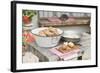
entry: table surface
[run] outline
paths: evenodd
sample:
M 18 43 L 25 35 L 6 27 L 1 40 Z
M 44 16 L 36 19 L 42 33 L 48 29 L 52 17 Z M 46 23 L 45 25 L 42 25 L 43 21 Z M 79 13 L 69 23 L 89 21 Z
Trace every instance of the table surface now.
M 40 47 L 35 43 L 29 43 L 29 45 L 33 51 L 34 55 L 35 54 L 38 58 L 39 56 L 40 62 L 49 61 L 59 61 L 60 59 L 57 55 L 53 54 L 49 49 L 52 49 L 50 48 L 46 48 Z M 82 44 L 81 48 L 80 46 L 81 52 L 81 54 L 78 56 L 82 56 L 83 55 L 82 52 L 86 49 L 88 49 L 86 48 L 90 49 L 90 46 L 88 46 L 89 42 L 86 42 L 87 38 L 86 40 L 84 39 L 80 42 L 84 43 L 85 41 L 85 46 Z M 77 60 L 77 58 L 73 59 L 71 60 Z M 88 54 L 87 53 L 87 55 L 88 55 Z
M 52 49 L 50 48 L 39 47 L 36 43 L 31 43 L 29 44 L 33 51 L 33 53 L 39 57 L 40 61 L 57 61 L 61 60 L 58 56 L 52 53 L 49 49 Z M 73 58 L 73 60 L 77 60 L 77 58 Z M 82 54 L 78 55 L 81 56 L 81 55 Z
M 33 51 L 33 53 L 37 54 L 38 58 L 39 56 L 39 55 L 43 55 L 43 56 L 49 60 L 47 61 L 55 61 L 59 60 L 59 57 L 52 53 L 52 51 L 51 53 L 49 49 L 52 49 L 50 48 L 46 48 L 40 47 L 35 43 L 30 43 L 30 46 L 34 47 L 33 48 L 34 53 Z M 43 58 L 43 57 L 39 57 L 41 58 Z M 37 51 L 37 52 L 36 53 L 36 51 Z

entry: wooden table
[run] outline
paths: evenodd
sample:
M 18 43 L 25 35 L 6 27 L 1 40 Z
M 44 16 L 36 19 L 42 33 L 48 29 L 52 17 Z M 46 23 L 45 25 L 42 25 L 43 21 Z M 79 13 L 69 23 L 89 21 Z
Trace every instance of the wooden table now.
M 49 49 L 52 49 L 50 48 L 46 48 L 40 47 L 35 43 L 29 43 L 29 46 L 33 53 L 38 57 L 39 57 L 39 61 L 41 62 L 54 61 L 60 61 L 61 59 L 56 55 L 52 53 Z M 72 59 L 73 60 L 81 59 L 79 60 L 83 59 L 81 57 L 82 54 L 80 53 L 79 57 Z
M 59 59 L 59 57 L 54 54 L 48 50 L 50 49 L 48 48 L 39 47 L 36 43 L 30 43 L 29 45 L 32 50 L 32 51 L 35 55 L 39 57 L 39 61 L 44 61 L 42 62 L 47 61 L 58 61 Z

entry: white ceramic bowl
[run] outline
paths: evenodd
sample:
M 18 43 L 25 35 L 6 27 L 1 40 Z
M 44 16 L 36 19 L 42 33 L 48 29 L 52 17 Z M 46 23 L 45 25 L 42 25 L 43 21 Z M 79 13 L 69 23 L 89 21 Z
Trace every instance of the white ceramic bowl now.
M 40 27 L 42 28 L 37 28 L 33 30 L 32 29 L 32 33 L 36 36 L 36 42 L 38 46 L 43 47 L 52 47 L 56 46 L 59 42 L 62 35 L 63 35 L 63 31 L 57 28 L 57 30 L 59 33 L 59 35 L 55 36 L 40 36 L 39 33 L 41 30 L 47 29 L 47 27 Z
M 69 42 L 73 42 L 76 43 L 80 41 L 80 34 L 78 32 L 74 31 L 70 31 L 72 30 L 68 31 L 64 31 L 64 32 L 63 36 L 65 41 Z

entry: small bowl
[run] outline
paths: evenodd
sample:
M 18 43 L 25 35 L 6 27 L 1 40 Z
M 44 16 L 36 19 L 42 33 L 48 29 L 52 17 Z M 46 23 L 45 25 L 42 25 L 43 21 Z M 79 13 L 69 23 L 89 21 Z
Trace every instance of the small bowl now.
M 80 40 L 80 34 L 74 31 L 65 31 L 62 38 L 63 38 L 64 41 L 69 42 L 78 43 Z

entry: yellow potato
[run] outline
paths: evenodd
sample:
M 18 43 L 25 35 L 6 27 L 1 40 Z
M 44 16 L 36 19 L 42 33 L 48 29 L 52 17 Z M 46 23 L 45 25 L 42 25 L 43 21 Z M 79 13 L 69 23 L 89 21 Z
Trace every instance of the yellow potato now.
M 68 44 L 69 47 L 74 47 L 75 46 L 74 43 L 70 42 Z

